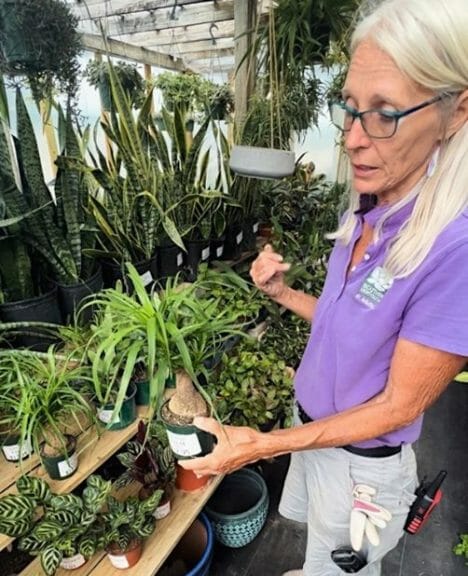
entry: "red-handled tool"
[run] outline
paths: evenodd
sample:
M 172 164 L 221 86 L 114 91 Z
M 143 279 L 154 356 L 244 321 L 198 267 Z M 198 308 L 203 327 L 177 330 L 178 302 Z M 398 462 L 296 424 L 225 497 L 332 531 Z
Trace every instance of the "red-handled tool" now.
M 437 474 L 435 479 L 431 482 L 425 482 L 425 477 L 416 490 L 416 498 L 411 507 L 404 527 L 405 531 L 411 534 L 417 533 L 422 527 L 429 517 L 433 510 L 441 500 L 442 496 L 442 492 L 440 488 L 447 475 L 447 471 L 443 470 Z

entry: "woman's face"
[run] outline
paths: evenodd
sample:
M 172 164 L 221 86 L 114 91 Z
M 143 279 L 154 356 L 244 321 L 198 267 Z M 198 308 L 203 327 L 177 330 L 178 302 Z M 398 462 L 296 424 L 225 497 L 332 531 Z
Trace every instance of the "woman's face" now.
M 436 103 L 400 119 L 396 133 L 388 139 L 371 139 L 363 129 L 359 119 L 355 119 L 349 132 L 345 133 L 345 146 L 352 165 L 353 185 L 358 193 L 377 194 L 379 203 L 394 203 L 409 193 L 423 175 L 442 135 L 442 123 L 440 110 Z M 419 86 L 402 73 L 397 67 L 392 59 L 371 42 L 365 41 L 358 46 L 353 55 L 343 91 L 343 98 L 346 104 L 360 111 L 377 108 L 387 110 L 401 111 L 417 105 L 433 97 L 434 93 Z

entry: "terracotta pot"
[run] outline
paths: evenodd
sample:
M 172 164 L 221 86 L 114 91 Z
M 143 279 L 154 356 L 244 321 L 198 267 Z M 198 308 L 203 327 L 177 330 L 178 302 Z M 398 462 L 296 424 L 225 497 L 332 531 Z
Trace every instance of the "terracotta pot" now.
M 128 549 L 123 553 L 117 545 L 111 545 L 106 549 L 108 558 L 113 566 L 118 569 L 126 569 L 135 565 L 139 560 L 142 554 L 143 545 L 141 540 L 135 540 L 130 543 Z
M 176 487 L 180 490 L 186 492 L 192 492 L 200 489 L 205 487 L 211 480 L 213 476 L 203 476 L 198 478 L 193 471 L 184 469 L 183 467 L 176 463 L 177 476 L 176 474 Z

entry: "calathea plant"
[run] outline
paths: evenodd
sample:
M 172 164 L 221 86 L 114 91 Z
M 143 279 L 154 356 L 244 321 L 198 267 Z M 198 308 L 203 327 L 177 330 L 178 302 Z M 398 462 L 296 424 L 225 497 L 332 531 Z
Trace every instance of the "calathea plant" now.
M 101 510 L 107 499 L 111 489 L 111 483 L 94 474 L 88 478 L 81 496 L 70 494 L 58 495 L 53 493 L 45 481 L 34 476 L 22 476 L 17 481 L 18 494 L 7 495 L 0 499 L 0 532 L 13 537 L 19 537 L 19 549 L 40 557 L 42 569 L 49 576 L 54 575 L 63 560 L 80 553 L 86 561 L 101 547 L 100 524 Z

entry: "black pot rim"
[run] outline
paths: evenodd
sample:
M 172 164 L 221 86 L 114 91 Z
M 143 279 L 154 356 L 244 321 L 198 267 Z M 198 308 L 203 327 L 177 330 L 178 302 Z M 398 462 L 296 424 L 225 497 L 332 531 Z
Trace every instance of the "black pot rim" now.
M 93 281 L 99 278 L 100 275 L 102 275 L 102 267 L 99 263 L 97 270 L 88 278 L 86 280 L 80 279 L 76 282 L 72 284 L 65 284 L 55 281 L 55 284 L 60 288 L 66 290 L 73 287 L 80 286 L 87 286 Z
M 57 293 L 57 286 L 53 286 L 52 289 L 38 296 L 32 297 L 27 299 L 19 300 L 8 302 L 0 303 L 0 309 L 10 310 L 14 310 L 18 306 L 22 307 L 27 306 L 31 304 L 38 303 L 52 299 Z

